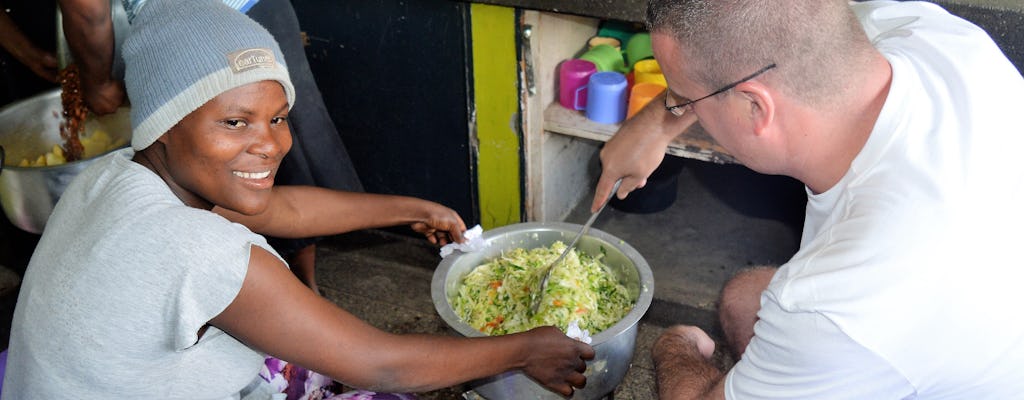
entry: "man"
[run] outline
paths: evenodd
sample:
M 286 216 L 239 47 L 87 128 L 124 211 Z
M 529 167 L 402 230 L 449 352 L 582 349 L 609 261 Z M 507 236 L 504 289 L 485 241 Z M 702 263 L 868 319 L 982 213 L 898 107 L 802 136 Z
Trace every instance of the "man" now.
M 623 127 L 601 151 L 603 172 L 594 198 L 603 199 L 616 179 L 623 178 L 619 197 L 642 185 L 661 159 L 670 139 L 696 121 L 743 164 L 761 173 L 789 175 L 806 184 L 808 202 L 800 250 L 780 268 L 762 267 L 740 272 L 723 288 L 718 309 L 725 338 L 738 361 L 730 371 L 722 372 L 708 362 L 716 343 L 697 326 L 668 327 L 652 348 L 662 399 L 725 398 L 837 399 L 930 398 L 1017 398 L 1024 390 L 1019 368 L 1024 364 L 1024 322 L 1015 317 L 1024 298 L 1017 285 L 1024 276 L 1017 248 L 1024 219 L 1024 167 L 1012 161 L 1024 144 L 1018 95 L 1024 91 L 1023 77 L 982 30 L 930 3 L 880 1 L 850 4 L 842 0 L 785 3 L 747 0 L 651 0 L 646 13 L 655 55 L 670 85 L 662 102 L 653 102 Z

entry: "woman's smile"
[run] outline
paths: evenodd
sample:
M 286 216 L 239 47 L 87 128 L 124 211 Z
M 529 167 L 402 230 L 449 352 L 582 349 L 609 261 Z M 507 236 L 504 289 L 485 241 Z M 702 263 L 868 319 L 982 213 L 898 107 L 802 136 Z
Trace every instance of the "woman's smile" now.
M 244 179 L 248 179 L 259 180 L 264 179 L 270 176 L 271 171 L 267 170 L 268 171 L 256 172 L 233 171 L 233 174 Z

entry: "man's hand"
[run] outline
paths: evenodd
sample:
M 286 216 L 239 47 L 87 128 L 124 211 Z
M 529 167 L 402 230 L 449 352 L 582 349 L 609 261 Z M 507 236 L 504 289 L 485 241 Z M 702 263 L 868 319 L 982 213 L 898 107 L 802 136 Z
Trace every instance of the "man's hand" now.
M 617 132 L 604 146 L 600 153 L 602 172 L 596 188 L 591 210 L 593 212 L 600 208 L 602 201 L 608 197 L 615 182 L 622 177 L 623 181 L 617 193 L 618 198 L 623 199 L 632 191 L 646 185 L 647 179 L 663 161 L 669 142 L 698 120 L 695 114 L 689 113 L 677 117 L 664 110 L 660 100 L 654 100 L 632 118 L 626 121 Z
M 90 111 L 97 115 L 105 115 L 115 112 L 126 100 L 126 92 L 122 81 L 111 79 L 101 82 L 91 82 L 87 79 L 83 79 L 82 83 L 83 99 L 85 104 Z
M 19 59 L 24 65 L 30 69 L 33 73 L 41 78 L 54 83 L 57 81 L 57 59 L 53 54 L 34 48 L 33 51 L 33 55 L 23 59 Z
M 652 346 L 651 353 L 654 362 L 660 398 L 666 400 L 700 399 L 711 398 L 717 399 L 724 398 L 723 381 L 724 374 L 710 363 L 715 347 L 715 342 L 702 330 L 696 326 L 677 325 L 665 329 Z
M 652 347 L 652 354 L 656 364 L 660 359 L 673 357 L 672 353 L 693 353 L 693 351 L 705 359 L 710 359 L 714 353 L 715 347 L 715 342 L 702 330 L 696 326 L 676 325 L 665 329 Z
M 0 46 L 35 74 L 41 78 L 53 83 L 57 82 L 57 60 L 54 55 L 35 46 L 32 42 L 17 26 L 7 13 L 0 11 Z M 4 5 L 0 0 L 0 6 Z

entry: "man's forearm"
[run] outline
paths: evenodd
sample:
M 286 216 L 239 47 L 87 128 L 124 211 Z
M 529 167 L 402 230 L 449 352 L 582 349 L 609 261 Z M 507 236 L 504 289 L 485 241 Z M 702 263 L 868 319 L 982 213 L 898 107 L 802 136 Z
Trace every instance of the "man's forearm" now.
M 83 84 L 100 85 L 112 79 L 111 72 L 113 63 L 114 43 L 114 34 L 109 1 L 95 0 L 60 0 L 63 30 L 75 63 L 78 67 Z

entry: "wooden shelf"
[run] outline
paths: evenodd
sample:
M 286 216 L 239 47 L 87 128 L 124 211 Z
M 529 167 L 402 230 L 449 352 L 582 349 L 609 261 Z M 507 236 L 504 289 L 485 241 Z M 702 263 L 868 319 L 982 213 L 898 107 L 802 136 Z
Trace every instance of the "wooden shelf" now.
M 620 124 L 603 124 L 587 119 L 581 111 L 570 110 L 555 102 L 547 107 L 544 112 L 544 127 L 545 131 L 604 142 L 610 139 L 619 128 Z M 699 124 L 695 124 L 672 142 L 666 153 L 676 156 L 721 164 L 728 164 L 736 162 L 735 158 L 729 154 L 708 135 Z

